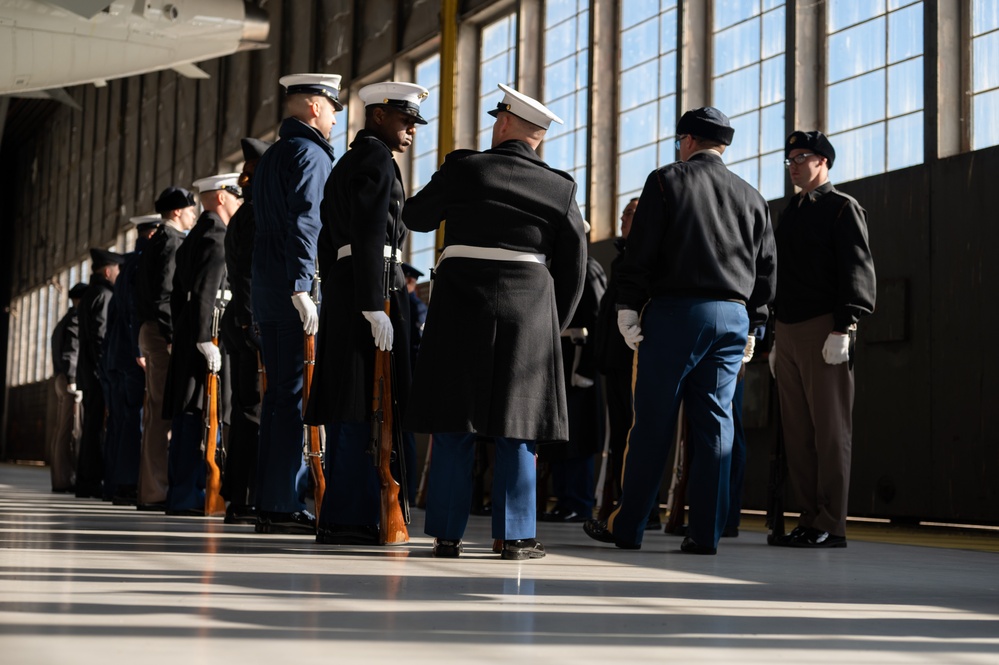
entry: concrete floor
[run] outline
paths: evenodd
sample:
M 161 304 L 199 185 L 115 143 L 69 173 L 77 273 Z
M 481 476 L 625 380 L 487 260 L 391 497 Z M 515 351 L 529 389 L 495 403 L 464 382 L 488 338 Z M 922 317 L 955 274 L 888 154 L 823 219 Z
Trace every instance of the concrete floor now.
M 491 552 L 487 518 L 471 518 L 466 553 L 459 560 L 436 560 L 430 557 L 431 540 L 422 535 L 422 511 L 415 511 L 410 546 L 364 549 L 318 546 L 306 537 L 254 535 L 250 526 L 224 526 L 219 519 L 169 517 L 49 493 L 47 469 L 0 465 L 0 662 L 4 664 L 304 663 L 307 658 L 336 663 L 776 663 L 999 663 L 999 553 L 850 540 L 847 550 L 807 551 L 767 547 L 761 530 L 723 541 L 717 557 L 681 555 L 678 538 L 650 532 L 641 551 L 623 551 L 588 540 L 578 525 L 541 525 L 539 535 L 550 552 L 545 559 L 521 563 L 502 561 Z

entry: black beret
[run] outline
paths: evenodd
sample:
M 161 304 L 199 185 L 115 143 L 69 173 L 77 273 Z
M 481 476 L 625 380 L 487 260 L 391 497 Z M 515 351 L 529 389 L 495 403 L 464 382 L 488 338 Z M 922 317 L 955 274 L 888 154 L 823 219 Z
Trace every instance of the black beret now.
M 407 263 L 402 263 L 401 267 L 404 274 L 407 278 L 410 277 L 417 279 L 423 276 L 425 274 L 420 271 L 413 266 Z
M 170 186 L 163 191 L 155 202 L 155 212 L 163 213 L 196 205 L 193 195 L 186 189 L 179 187 Z
M 244 161 L 249 161 L 261 158 L 266 151 L 274 143 L 250 137 L 241 139 L 241 144 Z
M 91 248 L 90 253 L 93 269 L 98 269 L 109 265 L 118 264 L 123 264 L 125 260 L 124 256 L 115 252 L 97 248 Z
M 79 282 L 73 286 L 70 290 L 68 295 L 72 299 L 81 299 L 88 286 L 87 282 Z
M 795 149 L 805 149 L 827 158 L 828 168 L 832 168 L 836 154 L 834 148 L 827 138 L 822 132 L 816 131 L 805 132 L 801 131 L 796 131 L 788 136 L 785 146 L 785 158 L 789 157 L 791 151 Z
M 692 110 L 683 114 L 676 127 L 676 136 L 688 135 L 712 141 L 716 141 L 724 145 L 730 145 L 735 132 L 731 126 L 728 118 L 724 113 L 713 107 L 704 107 Z

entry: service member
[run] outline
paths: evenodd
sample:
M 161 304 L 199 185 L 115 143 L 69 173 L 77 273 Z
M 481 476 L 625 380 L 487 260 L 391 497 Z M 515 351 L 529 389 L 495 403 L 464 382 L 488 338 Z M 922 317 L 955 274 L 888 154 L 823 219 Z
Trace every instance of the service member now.
M 854 383 L 852 353 L 858 319 L 874 311 L 877 281 L 868 240 L 866 211 L 851 197 L 837 190 L 827 178 L 836 156 L 832 145 L 820 131 L 795 131 L 785 143 L 786 164 L 793 184 L 801 189 L 780 216 L 776 232 L 778 256 L 778 289 L 775 304 L 775 344 L 769 357 L 777 382 L 787 463 L 793 493 L 801 513 L 797 527 L 780 544 L 806 548 L 846 548 L 846 524 L 851 458 Z
M 81 299 L 79 310 L 80 350 L 77 368 L 78 385 L 83 391 L 83 404 L 84 416 L 77 470 L 76 497 L 105 498 L 104 487 L 104 432 L 107 401 L 110 397 L 110 387 L 103 369 L 103 341 L 106 334 L 108 309 L 113 293 L 113 286 L 125 257 L 117 253 L 93 247 L 90 251 L 92 268 L 92 278 Z
M 335 167 L 328 182 L 322 208 L 323 231 L 320 237 L 319 261 L 322 272 L 323 303 L 317 348 L 317 365 L 310 397 L 308 422 L 326 425 L 327 439 L 326 491 L 316 541 L 335 544 L 378 544 L 380 483 L 371 456 L 366 454 L 371 437 L 371 416 L 376 348 L 392 352 L 395 374 L 392 389 L 401 411 L 405 406 L 410 382 L 409 339 L 410 314 L 408 293 L 399 257 L 407 232 L 401 218 L 406 193 L 393 153 L 404 153 L 412 143 L 417 124 L 427 124 L 419 113 L 420 104 L 427 95 L 427 89 L 411 83 L 389 82 L 367 85 L 357 93 L 365 105 L 365 125 Z M 384 311 L 386 288 L 392 301 L 388 315 Z
M 78 310 L 81 299 L 87 288 L 87 283 L 77 283 L 69 290 L 70 307 L 54 328 L 51 339 L 52 356 L 54 380 L 53 384 L 57 401 L 56 420 L 49 446 L 48 459 L 50 466 L 52 492 L 70 492 L 75 490 L 76 451 L 78 444 L 79 414 L 83 393 L 77 390 L 77 371 L 79 352 L 79 333 Z
M 583 526 L 589 536 L 628 549 L 639 549 L 668 458 L 681 400 L 690 424 L 688 444 L 692 460 L 688 490 L 690 509 L 688 534 L 680 545 L 683 553 L 714 554 L 727 518 L 730 466 L 733 437 L 731 406 L 737 375 L 749 345 L 750 324 L 765 321 L 775 286 L 775 253 L 768 206 L 758 191 L 726 168 L 721 156 L 735 134 L 726 115 L 711 106 L 686 112 L 675 127 L 680 160 L 650 173 L 638 204 L 620 273 L 617 320 L 623 337 L 637 352 L 634 389 L 634 421 L 624 458 L 621 500 L 606 523 L 594 519 Z
M 174 324 L 173 341 L 164 396 L 164 418 L 172 418 L 172 437 L 169 448 L 169 483 L 166 514 L 200 516 L 205 514 L 204 482 L 206 469 L 202 450 L 205 428 L 203 415 L 205 381 L 208 371 L 218 373 L 222 368 L 221 350 L 213 340 L 213 327 L 219 300 L 224 300 L 225 274 L 224 242 L 227 224 L 241 203 L 237 172 L 201 178 L 194 183 L 204 211 L 176 253 L 176 267 L 171 295 L 171 316 Z
M 502 84 L 505 95 L 495 110 L 491 149 L 484 152 L 461 150 L 450 153 L 430 182 L 406 204 L 402 217 L 412 231 L 430 232 L 447 220 L 443 253 L 438 266 L 404 428 L 408 431 L 433 433 L 433 453 L 429 477 L 425 532 L 435 538 L 435 556 L 458 557 L 470 507 L 475 438 L 481 436 L 494 438 L 496 455 L 492 494 L 492 535 L 502 541 L 501 558 L 518 560 L 544 557 L 544 546 L 536 540 L 536 486 L 535 451 L 537 442 L 569 440 L 567 408 L 559 333 L 569 322 L 580 298 L 586 267 L 584 223 L 575 200 L 576 186 L 570 175 L 548 167 L 535 152 L 556 116 L 539 102 Z
M 343 108 L 338 98 L 340 75 L 331 74 L 299 74 L 282 77 L 279 82 L 287 89 L 287 114 L 279 130 L 280 140 L 263 154 L 252 183 L 256 226 L 252 262 L 252 307 L 260 332 L 267 382 L 261 413 L 257 481 L 257 532 L 315 533 L 315 517 L 306 510 L 307 473 L 303 453 L 302 392 L 303 388 L 304 334 L 315 334 L 318 327 L 318 311 L 310 296 L 316 271 L 316 247 L 321 226 L 320 209 L 324 188 L 333 166 L 334 152 L 328 140 L 335 122 L 335 114 Z
M 134 291 L 140 356 L 137 360 L 145 370 L 146 400 L 144 411 L 137 504 L 138 510 L 165 511 L 168 487 L 168 446 L 170 438 L 171 419 L 163 417 L 163 403 L 173 335 L 173 323 L 169 307 L 175 269 L 175 253 L 197 219 L 194 197 L 187 189 L 172 186 L 165 189 L 155 202 L 155 209 L 164 221 L 141 254 Z
M 251 271 L 255 224 L 252 200 L 252 178 L 256 167 L 271 142 L 245 137 L 241 143 L 245 163 L 238 182 L 244 196 L 243 203 L 230 220 L 225 234 L 225 260 L 231 299 L 227 305 L 221 321 L 221 334 L 225 354 L 229 357 L 231 396 L 230 428 L 228 436 L 222 489 L 221 493 L 228 503 L 225 523 L 256 523 L 255 494 L 261 398 L 259 340 L 253 320 L 251 296 Z

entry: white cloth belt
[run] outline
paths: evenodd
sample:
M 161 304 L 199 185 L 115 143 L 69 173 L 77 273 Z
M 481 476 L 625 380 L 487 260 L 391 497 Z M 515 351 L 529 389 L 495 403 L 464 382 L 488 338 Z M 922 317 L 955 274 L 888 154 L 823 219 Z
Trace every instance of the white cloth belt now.
M 541 254 L 534 254 L 522 251 L 462 245 L 449 245 L 443 250 L 435 268 L 439 266 L 446 258 L 468 258 L 501 261 L 512 261 L 536 263 L 545 265 L 545 256 Z
M 232 294 L 230 290 L 226 289 L 217 291 L 216 296 L 216 300 L 221 300 L 225 302 L 229 302 L 232 298 Z M 187 293 L 187 300 L 190 301 L 192 293 L 189 290 Z
M 393 248 L 389 245 L 385 245 L 383 248 L 383 257 L 393 259 L 396 263 L 400 263 L 401 261 L 398 248 L 393 255 Z M 350 244 L 340 247 L 337 251 L 337 261 L 352 255 L 352 249 Z

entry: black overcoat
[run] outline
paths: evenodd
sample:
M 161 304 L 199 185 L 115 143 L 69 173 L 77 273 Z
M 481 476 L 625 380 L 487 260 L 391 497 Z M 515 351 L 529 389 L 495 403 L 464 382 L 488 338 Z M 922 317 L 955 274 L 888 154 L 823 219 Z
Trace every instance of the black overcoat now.
M 384 310 L 385 245 L 402 248 L 407 232 L 400 217 L 405 196 L 399 169 L 387 144 L 363 129 L 355 138 L 348 151 L 335 165 L 328 181 L 321 209 L 322 228 L 318 250 L 322 295 L 315 370 L 306 417 L 307 422 L 318 425 L 332 422 L 366 422 L 371 416 L 375 348 L 370 325 L 361 312 Z M 409 301 L 400 264 L 394 261 L 391 266 L 390 314 L 394 331 L 393 353 L 395 369 L 394 393 L 401 409 L 405 407 L 410 380 L 409 343 Z M 351 256 L 337 260 L 337 250 L 347 245 L 351 246 Z
M 57 324 L 52 333 L 51 342 L 53 369 L 54 374 L 62 374 L 66 376 L 68 383 L 76 383 L 77 368 L 79 353 L 79 326 L 77 309 L 71 306 L 67 312 Z
M 165 223 L 158 228 L 140 254 L 133 289 L 135 307 L 133 325 L 137 330 L 144 322 L 156 322 L 160 332 L 168 343 L 172 341 L 172 324 L 170 308 L 170 299 L 175 269 L 175 253 L 186 237 L 183 232 Z
M 580 297 L 587 265 L 582 216 L 575 201 L 576 185 L 568 174 L 549 168 L 526 142 L 511 140 L 485 152 L 462 150 L 451 153 L 429 183 L 407 203 L 402 216 L 410 230 L 432 232 L 446 219 L 444 244 L 506 249 L 545 255 L 548 264 L 447 257 L 437 269 L 404 429 L 418 432 L 462 432 L 542 441 L 567 440 L 569 435 L 563 365 L 559 333 L 569 322 Z
M 207 362 L 195 344 L 212 340 L 212 322 L 218 292 L 224 287 L 225 279 L 224 241 L 226 226 L 215 213 L 206 211 L 199 218 L 195 226 L 177 251 L 171 301 L 171 314 L 173 322 L 173 341 L 165 391 L 163 417 L 172 419 L 175 415 L 202 409 L 204 384 L 207 372 Z
M 77 367 L 77 383 L 81 390 L 102 390 L 100 381 L 103 376 L 103 341 L 107 331 L 108 310 L 113 294 L 113 285 L 102 276 L 94 275 L 81 299 L 79 310 L 79 330 L 80 348 Z

